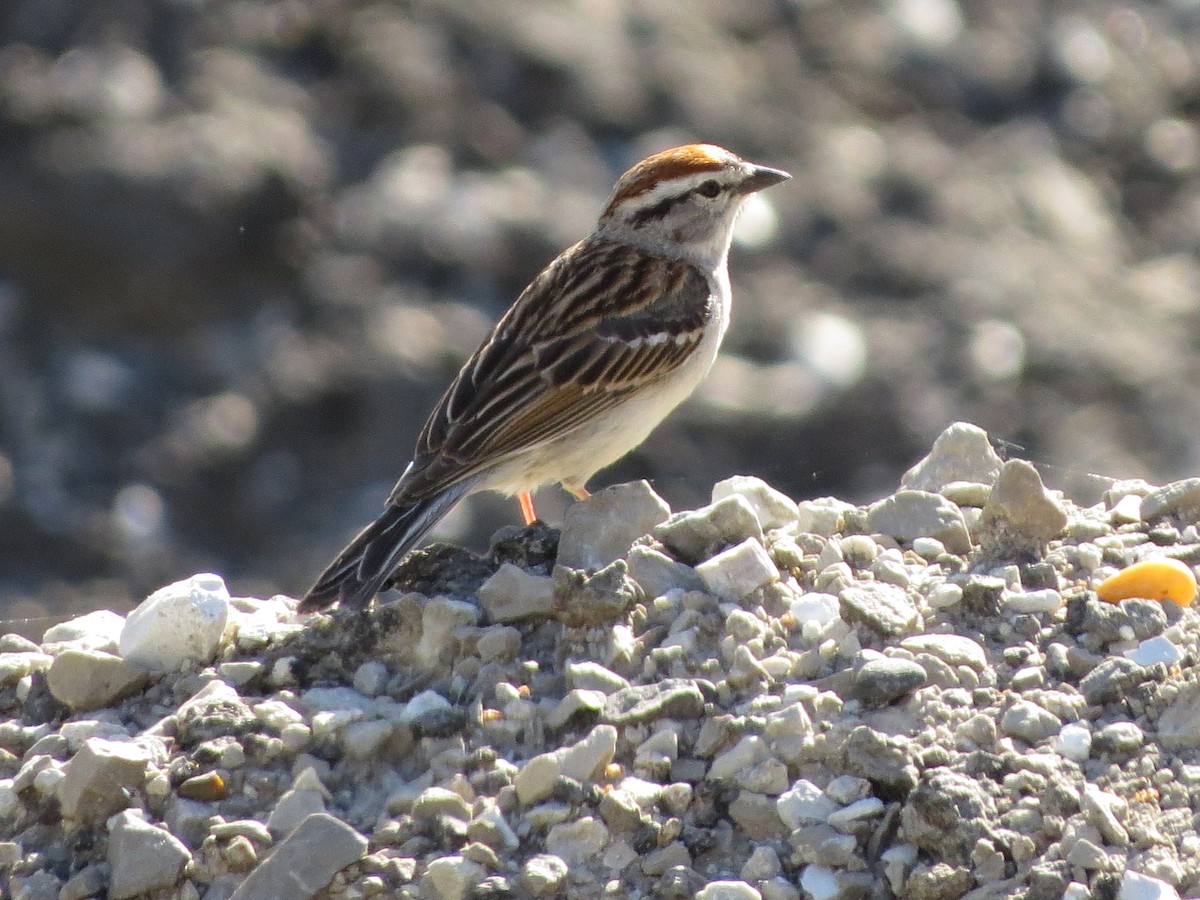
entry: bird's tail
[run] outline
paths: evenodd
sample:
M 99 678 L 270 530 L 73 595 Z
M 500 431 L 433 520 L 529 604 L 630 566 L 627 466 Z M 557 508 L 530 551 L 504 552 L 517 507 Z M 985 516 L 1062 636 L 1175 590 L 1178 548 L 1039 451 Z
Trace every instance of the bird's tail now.
M 383 586 L 404 556 L 449 510 L 467 490 L 469 482 L 453 485 L 436 495 L 402 506 L 390 505 L 377 520 L 362 530 L 325 570 L 301 600 L 299 612 L 308 613 L 323 609 L 338 601 L 344 607 L 359 609 L 365 607 Z

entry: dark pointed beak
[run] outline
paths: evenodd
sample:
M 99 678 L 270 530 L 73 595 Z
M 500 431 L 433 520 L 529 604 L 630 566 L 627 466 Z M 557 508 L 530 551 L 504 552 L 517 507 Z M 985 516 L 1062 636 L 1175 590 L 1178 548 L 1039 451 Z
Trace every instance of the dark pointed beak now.
M 756 165 L 751 165 L 751 172 L 742 182 L 739 187 L 739 192 L 748 194 L 757 192 L 790 179 L 790 174 L 782 170 Z

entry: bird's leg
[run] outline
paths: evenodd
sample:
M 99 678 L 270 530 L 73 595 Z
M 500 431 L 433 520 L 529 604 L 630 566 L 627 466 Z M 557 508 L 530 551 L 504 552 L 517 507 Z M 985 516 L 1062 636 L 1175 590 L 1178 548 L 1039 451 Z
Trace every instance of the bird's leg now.
M 584 486 L 571 484 L 563 483 L 564 488 L 579 500 L 585 500 L 590 497 L 590 493 Z
M 528 491 L 519 492 L 519 500 L 523 517 L 526 525 L 530 525 L 534 523 L 537 518 L 533 502 L 532 493 Z

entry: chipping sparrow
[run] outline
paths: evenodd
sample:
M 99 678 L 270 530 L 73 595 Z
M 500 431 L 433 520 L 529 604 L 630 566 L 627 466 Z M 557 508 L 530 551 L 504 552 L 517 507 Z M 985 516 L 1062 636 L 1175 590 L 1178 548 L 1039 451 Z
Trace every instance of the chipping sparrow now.
M 356 536 L 321 575 L 300 604 L 300 612 L 315 611 L 336 602 L 361 609 L 383 587 L 402 558 L 455 503 L 469 493 L 486 489 L 519 495 L 527 524 L 534 518 L 530 491 L 556 481 L 581 498 L 588 478 L 641 443 L 652 429 L 692 392 L 711 367 L 728 324 L 730 305 L 727 259 L 734 223 L 746 196 L 789 178 L 785 172 L 752 164 L 715 145 L 687 145 L 652 155 L 620 177 L 594 232 L 556 258 L 532 281 L 459 373 L 425 422 L 412 460 L 391 493 L 382 516 Z

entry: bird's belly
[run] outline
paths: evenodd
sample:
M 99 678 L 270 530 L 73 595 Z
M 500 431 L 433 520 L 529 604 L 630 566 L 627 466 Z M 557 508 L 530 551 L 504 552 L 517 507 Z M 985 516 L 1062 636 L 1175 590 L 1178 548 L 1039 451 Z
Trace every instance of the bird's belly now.
M 712 328 L 690 359 L 651 388 L 647 388 L 561 438 L 536 447 L 502 464 L 486 480 L 486 487 L 503 493 L 514 494 L 548 484 L 560 482 L 581 487 L 594 473 L 618 460 L 643 442 L 654 428 L 691 393 L 708 372 L 716 356 L 724 330 L 723 321 Z

